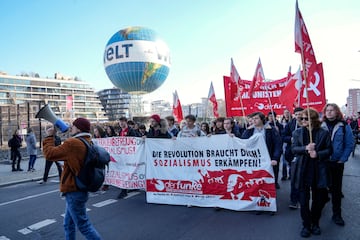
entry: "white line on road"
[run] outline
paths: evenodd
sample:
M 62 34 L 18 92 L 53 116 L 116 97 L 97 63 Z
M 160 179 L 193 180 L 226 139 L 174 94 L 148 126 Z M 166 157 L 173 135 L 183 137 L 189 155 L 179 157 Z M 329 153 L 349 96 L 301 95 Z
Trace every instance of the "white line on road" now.
M 28 227 L 29 229 L 35 231 L 33 230 L 37 230 L 41 228 L 56 222 L 56 220 L 54 219 L 47 219 L 42 221 L 29 226 Z
M 123 198 L 126 199 L 127 199 L 135 196 L 141 193 L 139 192 L 132 192 L 128 193 L 129 194 L 125 197 Z
M 27 228 L 23 228 L 23 229 L 18 230 L 18 232 L 24 234 L 22 235 L 26 235 L 32 232 L 31 230 Z
M 100 202 L 97 203 L 92 205 L 92 206 L 97 207 L 101 207 L 117 202 L 118 200 L 113 199 L 110 199 Z
M 5 236 L 0 236 L 0 240 L 11 240 Z
M 54 219 L 48 219 L 44 220 L 34 224 L 22 229 L 18 230 L 18 232 L 23 233 L 21 234 L 26 235 L 32 232 L 33 231 L 37 230 L 44 227 L 56 222 L 56 220 Z
M 49 194 L 60 191 L 58 190 L 53 190 L 51 191 L 50 191 L 38 194 L 32 195 L 22 198 L 21 198 L 14 200 L 6 202 L 0 203 L 0 206 L 3 206 L 14 203 L 21 201 L 23 201 L 29 199 L 34 198 L 45 195 Z
M 86 207 L 86 212 L 91 211 L 91 209 L 87 208 Z M 60 215 L 63 217 L 65 217 L 65 213 L 64 213 Z

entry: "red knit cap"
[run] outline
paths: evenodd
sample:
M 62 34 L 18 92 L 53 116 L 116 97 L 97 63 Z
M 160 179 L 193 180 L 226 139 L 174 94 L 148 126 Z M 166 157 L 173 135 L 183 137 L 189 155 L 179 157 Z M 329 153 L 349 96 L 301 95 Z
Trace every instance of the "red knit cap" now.
M 154 119 L 157 123 L 160 123 L 160 116 L 156 114 L 155 114 L 150 117 L 150 118 Z
M 91 125 L 89 121 L 87 119 L 83 118 L 77 118 L 73 123 L 73 125 L 77 127 L 80 131 L 85 132 L 90 132 L 90 125 Z

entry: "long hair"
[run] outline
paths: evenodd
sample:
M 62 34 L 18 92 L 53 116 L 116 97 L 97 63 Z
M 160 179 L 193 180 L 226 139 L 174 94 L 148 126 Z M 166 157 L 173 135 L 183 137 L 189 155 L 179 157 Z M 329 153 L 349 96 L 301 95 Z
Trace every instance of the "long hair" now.
M 106 133 L 108 137 L 112 137 L 116 136 L 116 133 L 113 126 L 109 125 L 108 127 L 107 125 L 107 129 L 111 129 L 110 130 L 110 134 L 108 131 L 108 130 L 106 132 Z
M 207 136 L 210 132 L 210 128 L 208 123 L 206 122 L 202 122 L 201 125 L 201 130 L 203 125 L 204 127 L 205 125 L 205 131 L 207 132 L 204 132 Z
M 311 125 L 313 129 L 322 127 L 321 126 L 321 124 L 319 114 L 315 109 L 311 108 L 307 109 L 306 109 L 302 111 L 302 115 L 304 115 L 308 116 L 308 110 L 310 113 L 310 117 L 309 121 L 311 121 Z
M 333 107 L 335 111 L 336 115 L 335 118 L 340 121 L 344 120 L 343 114 L 342 113 L 338 105 L 334 103 L 327 103 L 323 109 L 322 114 L 323 112 L 323 119 L 326 120 L 327 120 L 326 115 L 326 109 L 329 107 Z
M 164 133 L 168 132 L 168 125 L 167 120 L 163 119 L 160 119 L 160 124 L 159 122 L 160 127 L 160 131 L 162 134 L 166 134 Z
M 96 128 L 99 134 L 99 136 L 95 136 L 93 137 L 98 137 L 103 138 L 107 135 L 106 134 L 104 130 L 101 126 L 97 125 L 93 128 Z

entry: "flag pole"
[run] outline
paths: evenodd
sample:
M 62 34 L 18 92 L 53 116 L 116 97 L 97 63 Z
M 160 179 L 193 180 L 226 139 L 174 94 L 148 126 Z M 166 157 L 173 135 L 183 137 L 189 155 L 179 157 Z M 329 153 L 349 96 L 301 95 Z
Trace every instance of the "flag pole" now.
M 242 96 L 242 92 L 244 91 L 240 90 L 239 83 L 237 82 L 236 81 L 237 85 L 237 93 L 240 100 L 240 106 L 242 111 L 243 117 L 245 117 L 244 104 L 243 106 Z
M 242 98 L 241 93 L 239 93 L 240 102 L 242 111 L 242 113 L 244 120 L 244 127 L 245 129 L 247 124 L 244 108 Z
M 309 119 L 308 124 L 309 122 L 309 129 L 308 127 L 309 133 L 310 144 L 311 143 L 313 143 L 312 132 L 312 127 L 310 115 L 308 90 L 308 81 L 306 68 L 305 64 L 303 48 L 301 48 L 301 54 L 303 70 L 303 75 L 305 83 L 306 103 L 308 119 Z M 300 93 L 299 95 L 299 100 L 300 98 Z
M 209 99 L 207 99 L 205 107 L 205 120 L 203 121 L 207 122 L 208 114 L 208 105 Z
M 279 130 L 276 125 L 276 120 L 273 109 L 271 100 L 269 94 L 268 87 L 268 83 L 270 82 L 265 82 L 265 86 L 268 99 L 270 107 L 271 112 L 274 120 L 274 127 L 278 130 Z

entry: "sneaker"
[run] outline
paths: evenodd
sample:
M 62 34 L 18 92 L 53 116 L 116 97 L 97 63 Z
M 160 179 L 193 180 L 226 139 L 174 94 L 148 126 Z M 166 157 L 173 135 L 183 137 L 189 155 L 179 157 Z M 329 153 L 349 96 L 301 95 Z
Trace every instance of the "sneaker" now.
M 17 171 L 23 171 L 23 169 L 19 168 L 18 167 Z
M 311 233 L 315 235 L 320 235 L 321 234 L 321 230 L 319 226 L 317 225 L 313 225 L 311 229 Z
M 333 222 L 338 225 L 340 226 L 344 226 L 345 224 L 345 223 L 342 217 L 338 215 L 334 215 L 332 218 Z
M 42 180 L 37 181 L 38 184 L 42 184 L 46 183 L 46 181 Z
M 12 169 L 12 172 L 18 171 L 16 169 Z
M 304 238 L 306 238 L 310 237 L 311 233 L 309 229 L 305 227 L 303 227 L 303 229 L 301 231 L 300 236 Z
M 276 189 L 280 189 L 280 186 L 277 182 L 275 185 Z
M 299 208 L 297 203 L 294 202 L 290 202 L 289 207 L 291 209 L 298 209 Z

